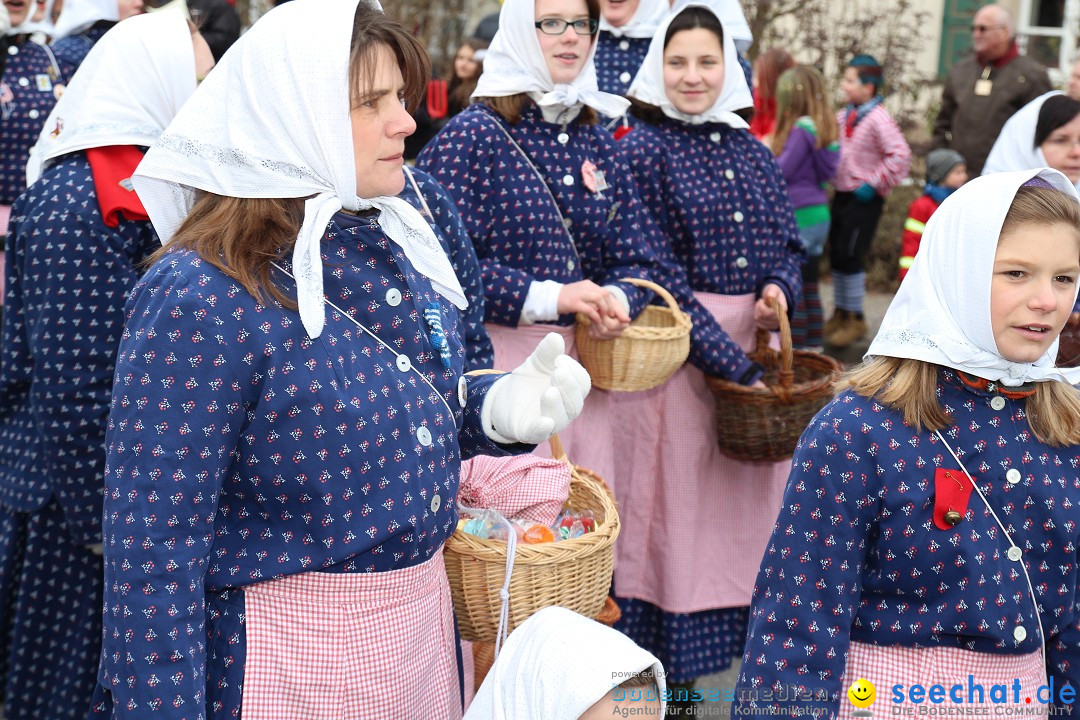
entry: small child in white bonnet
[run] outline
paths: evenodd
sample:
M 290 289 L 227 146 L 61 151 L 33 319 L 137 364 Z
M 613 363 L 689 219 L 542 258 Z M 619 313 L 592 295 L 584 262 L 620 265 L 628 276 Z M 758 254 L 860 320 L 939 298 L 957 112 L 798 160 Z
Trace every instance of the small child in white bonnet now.
M 464 720 L 592 720 L 622 715 L 622 709 L 632 710 L 634 717 L 663 718 L 665 710 L 664 698 L 666 685 L 661 661 L 619 632 L 562 607 L 549 607 L 536 612 L 510 635 L 467 711 Z

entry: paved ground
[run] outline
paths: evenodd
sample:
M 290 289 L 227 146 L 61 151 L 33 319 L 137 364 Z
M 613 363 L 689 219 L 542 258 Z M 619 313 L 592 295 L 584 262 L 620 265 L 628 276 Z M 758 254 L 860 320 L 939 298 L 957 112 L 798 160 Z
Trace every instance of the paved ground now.
M 893 296 L 883 293 L 868 293 L 865 302 L 865 315 L 870 329 L 865 339 L 844 350 L 826 347 L 826 352 L 848 365 L 852 365 L 860 361 L 871 341 Z M 738 677 L 738 663 L 724 672 L 700 678 L 696 686 L 705 690 L 717 689 L 722 698 L 726 692 L 732 692 Z M 696 717 L 729 717 L 731 704 L 722 702 L 705 702 L 698 707 Z M 832 315 L 832 285 L 823 283 L 821 289 L 827 318 Z

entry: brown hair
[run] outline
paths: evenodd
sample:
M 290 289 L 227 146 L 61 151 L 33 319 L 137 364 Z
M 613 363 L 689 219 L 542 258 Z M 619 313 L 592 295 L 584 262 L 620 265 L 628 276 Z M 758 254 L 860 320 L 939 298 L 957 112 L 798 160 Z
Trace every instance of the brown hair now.
M 304 198 L 237 198 L 197 190 L 193 207 L 169 243 L 152 255 L 146 263 L 152 264 L 174 249 L 189 249 L 236 281 L 262 303 L 268 297 L 296 310 L 297 303 L 272 282 L 272 263 L 284 257 L 295 243 L 304 218 Z M 364 88 L 370 87 L 376 72 L 376 49 L 383 45 L 393 52 L 403 75 L 406 100 L 414 108 L 423 97 L 430 74 L 430 61 L 422 46 L 402 25 L 364 2 L 359 2 L 354 18 L 348 71 L 350 107 L 356 107 L 362 99 Z
M 763 101 L 775 96 L 776 85 L 779 77 L 784 71 L 794 66 L 795 62 L 790 53 L 785 50 L 777 48 L 773 48 L 766 51 L 755 60 L 753 70 L 758 82 L 755 94 L 760 96 Z
M 917 430 L 942 430 L 952 425 L 952 420 L 944 411 L 936 395 L 938 366 L 919 360 L 889 357 L 877 357 L 856 367 L 841 380 L 839 389 L 849 388 L 864 397 L 872 397 L 902 413 L 905 423 Z M 1080 396 L 1073 387 L 1064 382 L 1049 381 L 1036 383 L 1036 392 L 1025 400 L 1029 426 L 1037 439 L 1052 446 L 1062 447 L 1080 444 Z M 1055 189 L 1025 185 L 1018 190 L 1004 222 L 1000 235 L 1006 235 L 1022 225 L 1064 225 L 1070 227 L 1080 241 L 1080 207 L 1073 198 Z
M 482 61 L 478 61 L 478 72 L 472 77 L 463 79 L 458 77 L 454 66 L 456 62 L 456 52 L 455 57 L 452 61 L 449 73 L 450 79 L 448 86 L 448 98 L 450 105 L 462 108 L 468 105 L 472 94 L 476 87 L 479 76 L 482 72 Z M 489 46 L 488 42 L 478 38 L 467 38 L 459 48 L 459 53 L 461 47 L 469 47 L 475 52 L 479 50 L 486 50 Z
M 488 97 L 478 98 L 476 102 L 482 102 L 490 107 L 511 125 L 515 125 L 521 121 L 523 112 L 533 101 L 526 93 L 520 93 L 514 95 L 499 97 Z M 595 125 L 599 120 L 597 113 L 591 108 L 586 106 L 581 111 L 576 121 L 582 125 Z M 601 14 L 599 0 L 585 0 L 587 7 L 589 18 L 599 22 Z M 595 44 L 597 35 L 593 35 L 591 43 Z M 574 32 L 568 28 L 565 32 Z
M 824 148 L 838 140 L 838 128 L 834 109 L 825 85 L 825 80 L 821 73 L 813 67 L 798 65 L 785 71 L 778 80 L 776 88 L 777 107 L 776 112 L 776 126 L 771 146 L 773 153 L 778 156 L 782 151 L 790 133 L 796 122 L 802 117 L 809 117 L 813 122 L 816 130 L 817 148 Z

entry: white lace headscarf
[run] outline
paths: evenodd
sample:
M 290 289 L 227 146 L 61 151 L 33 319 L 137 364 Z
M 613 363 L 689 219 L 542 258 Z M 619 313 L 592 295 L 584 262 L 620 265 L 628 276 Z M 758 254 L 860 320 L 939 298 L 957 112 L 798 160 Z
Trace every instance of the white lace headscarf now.
M 666 686 L 662 664 L 655 656 L 640 647 L 624 634 L 562 607 L 549 607 L 536 612 L 511 633 L 465 715 L 464 720 L 575 720 L 617 686 L 633 675 L 649 669 L 654 671 L 659 691 L 654 697 L 662 698 Z M 639 693 L 637 701 L 628 698 L 621 701 L 621 706 L 638 715 L 645 709 Z
M 640 39 L 653 37 L 657 28 L 667 15 L 669 11 L 669 0 L 640 0 L 634 15 L 623 25 L 618 27 L 612 26 L 602 14 L 599 29 L 609 33 L 618 38 L 624 37 Z
M 27 186 L 33 184 L 52 159 L 77 150 L 116 145 L 150 146 L 161 134 L 196 88 L 196 70 L 192 37 L 187 21 L 180 12 L 170 11 L 133 17 L 110 30 L 95 44 L 45 122 L 27 163 Z
M 119 21 L 118 0 L 65 0 L 63 7 L 56 23 L 53 35 L 53 42 L 65 37 L 83 32 L 99 21 Z
M 709 2 L 695 1 L 677 4 L 670 15 L 657 29 L 643 63 L 629 89 L 627 95 L 659 108 L 667 117 L 690 124 L 721 123 L 737 129 L 748 128 L 747 122 L 733 111 L 753 106 L 753 99 L 742 70 L 731 34 L 721 21 L 723 32 L 724 75 L 722 88 L 713 106 L 704 112 L 696 115 L 689 115 L 677 109 L 666 93 L 664 78 L 664 59 L 665 41 L 669 26 L 682 11 L 692 7 L 704 8 L 719 18 L 717 11 Z
M 535 0 L 505 0 L 500 12 L 498 29 L 485 55 L 483 70 L 472 98 L 502 97 L 525 93 L 529 94 L 545 112 L 545 117 L 553 117 L 568 110 L 576 112 L 583 104 L 608 117 L 618 117 L 624 114 L 630 103 L 623 98 L 612 94 L 601 92 L 598 88 L 594 62 L 596 43 L 594 38 L 585 64 L 576 79 L 570 84 L 554 84 L 537 38 Z M 568 27 L 565 32 L 575 32 Z
M 304 220 L 291 254 L 301 320 L 310 337 L 320 336 L 325 320 L 320 242 L 335 212 L 377 208 L 382 229 L 402 249 L 417 271 L 429 279 L 435 289 L 461 310 L 468 305 L 452 267 L 429 225 L 410 204 L 395 197 L 358 198 L 350 118 L 349 59 L 357 0 L 295 0 L 272 9 L 233 45 L 147 154 L 131 180 L 163 242 L 170 240 L 193 206 L 196 190 L 240 198 L 306 198 Z
M 915 359 L 955 369 L 1011 387 L 1031 381 L 1063 380 L 1073 384 L 1080 382 L 1080 368 L 1066 369 L 1054 368 L 1059 343 L 1055 341 L 1044 356 L 1033 363 L 1013 363 L 1002 357 L 995 342 L 991 319 L 991 286 L 996 250 L 1004 221 L 1019 188 L 1036 176 L 1080 202 L 1080 196 L 1067 177 L 1055 169 L 1043 169 L 985 175 L 968 182 L 945 200 L 927 223 L 918 253 L 884 318 L 879 331 L 866 353 L 866 358 L 881 356 Z

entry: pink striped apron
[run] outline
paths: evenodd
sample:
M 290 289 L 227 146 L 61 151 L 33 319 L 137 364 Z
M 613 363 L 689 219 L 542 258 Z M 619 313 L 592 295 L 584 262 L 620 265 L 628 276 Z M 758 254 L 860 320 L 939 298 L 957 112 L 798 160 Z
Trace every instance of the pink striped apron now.
M 0 236 L 6 236 L 10 219 L 11 205 L 0 205 Z M 5 261 L 6 252 L 0 252 L 0 306 L 4 305 L 4 293 L 6 272 Z
M 749 605 L 759 565 L 778 513 L 791 462 L 741 462 L 723 456 L 718 450 L 714 400 L 701 371 L 688 363 L 662 386 L 641 393 L 615 393 L 611 425 L 615 440 L 616 479 L 614 484 L 623 529 L 616 543 L 615 586 L 618 596 L 644 600 L 674 614 Z M 754 295 L 725 296 L 706 293 L 694 294 L 743 349 L 752 349 L 754 334 Z
M 379 720 L 390 717 L 462 718 L 459 691 L 451 598 L 442 553 L 420 565 L 382 573 L 304 573 L 245 587 L 247 651 L 242 702 L 243 720 Z
M 593 388 L 586 399 L 583 411 L 559 436 L 571 462 L 591 470 L 613 487 L 614 462 L 611 420 L 611 396 L 608 392 Z M 565 327 L 544 324 L 520 325 L 516 328 L 492 324 L 485 324 L 494 346 L 494 368 L 501 370 L 511 371 L 525 360 L 548 333 L 555 332 L 564 338 L 567 354 L 579 360 L 573 326 Z M 533 454 L 546 458 L 551 457 L 550 446 L 545 442 L 537 447 Z
M 900 707 L 931 708 L 970 708 L 976 705 L 1023 710 L 1022 714 L 1034 714 L 1039 710 L 1046 716 L 1047 705 L 1039 702 L 1038 689 L 1047 683 L 1041 651 L 1020 655 L 1003 655 L 975 652 L 953 647 L 910 648 L 902 647 L 885 647 L 853 641 L 850 646 L 837 720 L 852 720 L 855 709 L 847 697 L 848 688 L 858 679 L 864 679 L 875 685 L 876 699 L 869 709 L 878 719 L 893 716 L 892 709 Z M 928 690 L 934 685 L 941 685 L 945 690 L 943 702 L 929 702 L 925 693 L 921 704 L 910 703 L 908 692 L 912 685 L 917 684 Z M 991 692 L 995 685 L 1007 686 L 1006 702 L 993 702 Z M 903 702 L 893 703 L 892 687 L 902 684 Z M 1019 704 L 1015 702 L 1013 683 L 1020 680 Z M 962 686 L 955 694 L 963 701 L 957 704 L 949 692 L 956 685 Z M 982 687 L 981 700 L 979 691 L 969 688 L 969 684 Z M 1048 698 L 1045 690 L 1041 697 Z

